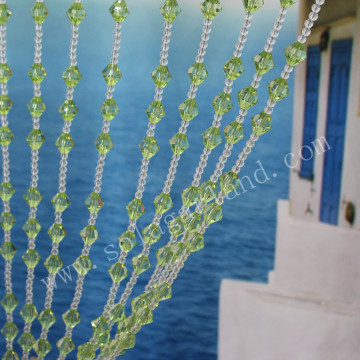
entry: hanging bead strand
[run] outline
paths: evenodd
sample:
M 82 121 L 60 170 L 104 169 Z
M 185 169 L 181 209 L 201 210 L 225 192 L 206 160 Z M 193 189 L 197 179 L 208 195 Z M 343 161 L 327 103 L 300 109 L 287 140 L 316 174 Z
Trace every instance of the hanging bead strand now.
M 30 209 L 28 219 L 24 225 L 23 228 L 28 238 L 28 250 L 23 254 L 22 258 L 27 267 L 26 290 L 26 305 L 21 309 L 20 313 L 23 318 L 25 323 L 23 333 L 17 341 L 23 350 L 22 359 L 28 360 L 30 351 L 35 344 L 35 340 L 31 332 L 32 322 L 36 319 L 38 312 L 33 303 L 33 285 L 35 268 L 40 260 L 40 257 L 35 248 L 35 241 L 36 237 L 41 230 L 41 226 L 36 218 L 38 206 L 43 197 L 37 187 L 39 178 L 38 170 L 39 150 L 46 139 L 40 129 L 40 118 L 46 108 L 41 96 L 41 83 L 46 75 L 46 71 L 41 62 L 42 58 L 42 49 L 43 23 L 48 15 L 48 11 L 43 1 L 37 0 L 31 10 L 31 14 L 34 20 L 35 26 L 34 53 L 34 61 L 28 72 L 30 78 L 33 84 L 33 97 L 28 104 L 27 107 L 32 117 L 32 129 L 28 135 L 26 140 L 31 149 L 31 177 L 30 186 L 24 197 Z
M 284 49 L 287 63 L 285 66 L 280 78 L 283 80 L 287 80 L 296 65 L 306 59 L 306 50 L 305 45 L 307 38 L 311 33 L 311 29 L 317 19 L 322 6 L 326 0 L 316 0 L 309 15 L 309 19 L 305 21 L 305 26 L 302 31 L 302 35 L 298 36 L 298 41 Z M 238 180 L 238 175 L 245 164 L 245 161 L 261 136 L 272 129 L 271 118 L 266 117 L 266 121 L 260 120 L 255 116 L 252 123 L 253 127 L 253 132 L 239 156 L 232 170 Z M 286 97 L 288 93 L 283 89 L 288 87 L 281 81 L 277 81 L 275 85 L 273 81 L 268 85 L 269 91 L 269 99 L 263 113 L 268 116 L 272 113 L 276 103 Z M 200 250 L 195 248 L 189 251 L 185 251 L 175 264 L 169 266 L 159 279 L 159 283 L 165 281 L 170 286 L 177 277 L 179 272 L 184 265 L 185 261 L 192 251 Z M 224 181 L 222 189 L 218 194 L 213 204 L 219 208 L 223 203 L 226 197 L 225 184 Z M 203 222 L 198 233 L 202 236 L 210 225 L 218 220 L 212 222 L 209 216 L 207 221 Z M 183 237 L 182 241 L 187 240 Z M 236 186 L 231 189 L 235 190 Z M 222 219 L 220 215 L 219 220 Z
M 113 146 L 112 140 L 109 134 L 111 121 L 115 116 L 119 110 L 113 96 L 115 85 L 122 76 L 118 66 L 119 51 L 120 47 L 122 22 L 128 17 L 129 11 L 124 0 L 117 0 L 109 9 L 114 21 L 114 31 L 112 53 L 109 65 L 104 69 L 102 73 L 107 86 L 104 103 L 101 105 L 100 110 L 103 116 L 102 132 L 94 142 L 99 154 L 95 171 L 93 192 L 88 197 L 85 202 L 90 214 L 88 221 L 88 225 L 82 230 L 80 234 L 84 242 L 84 246 L 80 256 L 74 261 L 74 266 L 78 274 L 74 296 L 69 310 L 64 313 L 62 317 L 66 326 L 64 337 L 57 341 L 57 346 L 59 350 L 59 355 L 58 360 L 65 360 L 68 354 L 76 348 L 72 340 L 72 333 L 74 328 L 80 321 L 78 310 L 82 295 L 84 281 L 87 273 L 93 267 L 89 257 L 91 246 L 98 237 L 96 226 L 97 214 L 103 205 L 103 202 L 100 195 L 106 156 Z
M 0 253 L 5 261 L 4 279 L 5 287 L 5 296 L 2 298 L 1 303 L 6 313 L 6 322 L 2 330 L 2 332 L 6 340 L 6 351 L 4 357 L 18 359 L 18 356 L 13 349 L 13 341 L 19 331 L 14 322 L 13 316 L 13 312 L 17 305 L 18 301 L 13 293 L 12 274 L 12 260 L 17 250 L 11 241 L 11 229 L 15 221 L 11 213 L 10 200 L 15 191 L 10 182 L 10 169 L 9 146 L 14 136 L 8 126 L 8 113 L 12 106 L 12 102 L 8 96 L 7 83 L 13 73 L 7 63 L 6 24 L 11 14 L 11 12 L 6 3 L 6 0 L 1 0 L 0 3 L 1 14 L 0 19 L 0 73 L 1 93 L 0 97 L 1 113 L 0 141 L 2 156 L 2 181 L 0 185 L 0 196 L 3 202 L 3 211 L 0 216 L 0 224 L 4 231 L 4 241 L 0 249 Z
M 41 325 L 41 334 L 35 345 L 35 350 L 41 360 L 48 354 L 51 349 L 50 344 L 47 339 L 49 330 L 56 320 L 53 312 L 51 308 L 53 300 L 56 273 L 59 271 L 63 264 L 58 254 L 59 243 L 63 240 L 66 235 L 66 231 L 62 223 L 62 214 L 71 203 L 66 193 L 66 183 L 68 154 L 74 145 L 70 132 L 72 121 L 77 114 L 78 110 L 73 100 L 74 88 L 81 79 L 82 76 L 77 67 L 77 47 L 79 32 L 79 25 L 86 15 L 86 13 L 80 1 L 75 1 L 70 7 L 66 13 L 71 23 L 71 35 L 69 49 L 69 65 L 62 74 L 66 87 L 65 100 L 59 109 L 59 111 L 64 121 L 62 132 L 55 144 L 60 153 L 58 192 L 51 201 L 55 211 L 55 221 L 49 229 L 48 233 L 52 241 L 51 251 L 49 256 L 45 261 L 45 266 L 49 273 L 46 283 L 47 289 L 44 304 L 44 309 L 40 314 L 38 318 Z

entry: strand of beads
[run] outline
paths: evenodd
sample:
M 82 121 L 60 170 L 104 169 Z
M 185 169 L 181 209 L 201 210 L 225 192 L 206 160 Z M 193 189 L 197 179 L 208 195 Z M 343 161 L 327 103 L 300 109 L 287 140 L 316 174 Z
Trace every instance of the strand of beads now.
M 102 176 L 104 168 L 106 156 L 113 146 L 112 140 L 109 134 L 111 120 L 115 117 L 119 110 L 113 96 L 115 89 L 115 85 L 122 76 L 118 66 L 119 51 L 120 47 L 122 22 L 128 17 L 129 13 L 125 0 L 118 0 L 109 8 L 114 21 L 114 32 L 112 52 L 109 65 L 104 69 L 103 74 L 104 79 L 107 85 L 106 99 L 100 108 L 103 118 L 103 122 L 102 131 L 95 141 L 95 145 L 99 153 L 96 167 L 93 191 L 84 202 L 90 213 L 88 224 L 81 232 L 81 236 L 84 242 L 84 246 L 80 256 L 75 260 L 74 265 L 78 275 L 74 297 L 69 310 L 63 314 L 63 319 L 66 326 L 65 336 L 58 341 L 57 345 L 60 354 L 58 358 L 60 360 L 66 359 L 67 354 L 74 350 L 75 346 L 72 340 L 72 332 L 74 328 L 80 321 L 80 317 L 77 309 L 80 303 L 83 289 L 83 284 L 87 273 L 93 267 L 89 257 L 91 246 L 98 238 L 98 234 L 95 226 L 98 212 L 104 204 L 100 196 L 102 181 Z
M 196 240 L 197 245 L 196 250 L 201 242 L 197 243 L 202 238 L 192 234 L 197 232 L 202 223 L 201 216 L 204 211 L 204 218 L 208 221 L 212 221 L 212 215 L 217 222 L 221 219 L 221 214 L 216 203 L 206 205 L 216 198 L 217 190 L 217 182 L 220 176 L 220 183 L 222 190 L 227 193 L 232 191 L 234 185 L 238 180 L 235 173 L 231 171 L 223 175 L 221 174 L 230 155 L 234 145 L 244 137 L 242 126 L 248 109 L 254 106 L 258 103 L 257 89 L 260 85 L 262 76 L 274 67 L 274 63 L 272 55 L 272 51 L 284 21 L 287 8 L 282 0 L 281 5 L 277 18 L 263 51 L 254 58 L 254 62 L 256 71 L 254 75 L 252 84 L 239 92 L 238 94 L 240 109 L 239 114 L 235 121 L 225 127 L 224 131 L 226 142 L 222 155 L 220 156 L 213 175 L 199 187 L 201 175 L 206 166 L 206 161 L 204 165 L 201 160 L 195 173 L 192 185 L 183 191 L 183 193 L 191 189 L 193 196 L 190 203 L 183 201 L 183 207 L 182 211 L 189 212 L 189 207 L 199 202 L 196 211 L 184 218 L 176 219 L 175 225 L 182 221 L 185 225 L 181 228 L 184 229 L 184 241 L 190 243 Z M 160 279 L 154 278 L 147 288 L 151 289 L 151 285 L 157 281 L 163 281 L 172 270 L 171 263 L 166 269 Z M 176 235 L 170 239 L 170 244 L 176 243 Z M 174 245 L 174 249 L 182 248 L 183 243 Z M 283 86 L 288 93 L 287 82 Z M 197 169 L 201 168 L 201 172 Z
M 35 24 L 34 62 L 28 73 L 33 83 L 33 97 L 27 106 L 32 118 L 32 129 L 26 139 L 31 149 L 31 180 L 29 188 L 24 196 L 24 198 L 30 208 L 29 217 L 23 227 L 28 239 L 28 250 L 23 254 L 22 258 L 27 267 L 26 290 L 26 303 L 20 312 L 25 323 L 23 333 L 18 341 L 23 351 L 22 358 L 24 360 L 29 359 L 29 353 L 35 343 L 35 339 L 31 333 L 32 322 L 36 319 L 38 313 L 36 308 L 33 304 L 33 290 L 34 270 L 40 259 L 40 257 L 35 249 L 35 239 L 41 229 L 41 227 L 36 218 L 37 208 L 42 199 L 42 195 L 37 188 L 38 182 L 38 170 L 39 150 L 45 140 L 45 138 L 40 129 L 40 117 L 46 108 L 41 96 L 41 83 L 46 75 L 46 71 L 41 63 L 42 55 L 41 51 L 42 47 L 42 25 L 48 15 L 48 11 L 43 2 L 38 0 L 35 3 L 31 11 Z
M 89 342 L 79 346 L 78 353 L 78 357 L 89 357 L 95 358 L 95 354 L 97 347 L 104 344 L 108 339 L 112 324 L 120 319 L 124 311 L 124 307 L 120 304 L 114 305 L 117 293 L 121 280 L 125 278 L 128 273 L 124 264 L 127 252 L 131 250 L 136 244 L 134 233 L 137 219 L 144 213 L 145 209 L 141 199 L 145 190 L 146 179 L 150 160 L 158 151 L 159 147 L 154 136 L 156 125 L 166 114 L 162 102 L 162 98 L 163 90 L 172 78 L 167 66 L 168 62 L 167 59 L 170 47 L 172 22 L 177 18 L 181 11 L 176 0 L 166 0 L 160 9 L 165 21 L 160 56 L 160 64 L 152 73 L 152 77 L 156 87 L 155 92 L 154 100 L 145 110 L 149 121 L 148 128 L 145 139 L 139 145 L 143 157 L 139 175 L 138 185 L 134 200 L 127 205 L 127 209 L 129 216 L 129 226 L 127 231 L 123 235 L 119 237 L 122 251 L 119 261 L 112 266 L 109 270 L 113 283 L 110 289 L 107 301 L 102 315 L 91 323 L 93 328 L 93 335 Z
M 133 314 L 119 323 L 118 329 L 118 333 L 123 335 L 122 340 L 130 336 L 129 334 L 138 332 L 140 328 L 136 321 L 135 316 L 140 316 L 144 325 L 152 321 L 151 310 L 158 306 L 159 301 L 165 300 L 171 298 L 171 286 L 188 257 L 193 252 L 204 248 L 204 234 L 207 228 L 214 222 L 221 220 L 221 206 L 226 195 L 222 190 L 216 197 L 214 204 L 218 207 L 212 214 L 204 215 L 205 221 L 202 222 L 196 233 L 189 234 L 185 239 L 184 235 L 182 241 L 177 244 L 184 244 L 165 268 L 157 282 L 150 291 L 134 299 L 132 303 L 133 310 Z M 281 79 L 287 80 L 294 66 L 306 59 L 306 52 L 304 44 L 311 31 L 314 21 L 316 20 L 321 7 L 325 0 L 317 0 L 313 6 L 309 18 L 305 23 L 305 27 L 299 40 L 285 49 L 285 53 L 287 64 L 281 74 Z M 252 150 L 256 142 L 264 132 L 258 132 L 259 127 L 257 122 L 253 123 L 253 133 L 250 138 L 239 157 L 233 169 L 234 173 L 238 174 L 244 165 L 245 160 Z M 272 82 L 269 85 L 269 98 L 268 105 L 264 110 L 265 113 L 271 113 L 277 101 L 280 101 L 282 97 L 276 100 L 271 100 L 274 96 L 274 89 Z M 123 341 L 117 343 L 114 342 L 111 350 L 117 355 L 124 353 Z M 282 91 L 275 91 L 279 95 Z M 213 216 L 216 211 L 217 216 Z M 262 130 L 263 125 L 259 126 Z
M 183 249 L 180 244 L 172 246 L 176 241 L 176 237 L 183 233 L 187 228 L 195 226 L 200 226 L 202 217 L 195 213 L 190 215 L 189 208 L 197 202 L 199 197 L 199 184 L 203 173 L 207 165 L 207 161 L 213 149 L 221 143 L 221 137 L 219 129 L 223 115 L 233 107 L 231 96 L 233 81 L 237 79 L 244 71 L 241 60 L 241 56 L 247 39 L 247 35 L 251 24 L 252 14 L 264 4 L 260 2 L 256 3 L 249 2 L 245 7 L 246 12 L 244 22 L 237 42 L 235 46 L 234 56 L 224 64 L 224 69 L 226 77 L 224 91 L 213 100 L 214 109 L 215 111 L 213 124 L 203 135 L 204 149 L 194 176 L 192 185 L 182 192 L 183 205 L 180 211 L 180 216 L 173 220 L 170 224 L 170 230 L 172 235 L 169 243 L 164 247 L 158 250 L 157 255 L 158 259 L 158 263 L 152 276 L 144 291 L 150 291 L 157 281 L 163 267 L 170 261 L 172 253 L 182 253 Z M 213 185 L 209 183 L 204 189 L 205 192 L 214 191 Z M 238 128 L 239 136 L 242 132 L 241 125 Z M 224 100 L 219 102 L 218 98 L 223 98 Z
M 238 175 L 245 164 L 245 161 L 251 152 L 256 143 L 259 139 L 259 137 L 272 129 L 271 114 L 277 102 L 281 100 L 287 96 L 288 92 L 282 85 L 278 85 L 280 79 L 286 81 L 289 77 L 294 67 L 306 59 L 306 49 L 305 45 L 307 38 L 311 33 L 311 29 L 317 19 L 322 6 L 326 0 L 316 0 L 311 9 L 308 20 L 305 21 L 305 26 L 297 41 L 285 49 L 285 57 L 287 62 L 280 77 L 275 81 L 277 85 L 274 85 L 274 81 L 268 84 L 269 94 L 269 99 L 263 113 L 268 116 L 263 117 L 254 116 L 252 120 L 253 131 L 242 152 L 238 155 L 238 159 L 232 169 L 238 180 Z M 161 279 L 160 281 L 164 280 L 170 287 L 177 276 L 191 252 L 198 250 L 203 247 L 203 235 L 208 227 L 213 223 L 221 219 L 221 216 L 215 217 L 210 216 L 207 219 L 204 213 L 204 221 L 198 233 L 202 240 L 200 241 L 201 245 L 199 249 L 188 247 L 190 243 L 186 243 L 186 239 L 184 239 L 187 246 L 186 250 L 178 260 L 176 264 L 168 271 L 165 279 Z M 216 204 L 218 214 L 221 213 L 221 206 L 228 193 L 224 183 L 213 204 Z M 240 186 L 240 182 L 233 182 L 229 189 L 235 190 Z
M 203 63 L 210 31 L 210 27 L 212 20 L 221 9 L 220 1 L 205 1 L 200 5 L 205 18 L 204 21 L 205 25 L 201 39 L 202 39 L 195 64 L 189 69 L 189 73 L 192 84 L 188 95 L 188 99 L 179 106 L 180 115 L 183 120 L 178 134 L 170 141 L 174 153 L 165 185 L 162 193 L 154 201 L 156 210 L 156 214 L 151 225 L 143 230 L 145 245 L 142 253 L 135 258 L 134 267 L 134 272 L 131 277 L 121 298 L 120 303 L 115 306 L 125 305 L 126 301 L 132 290 L 137 280 L 138 276 L 148 268 L 149 264 L 147 256 L 149 252 L 151 245 L 160 239 L 159 223 L 163 214 L 173 205 L 169 194 L 173 183 L 178 162 L 182 153 L 188 146 L 182 146 L 187 143 L 186 130 L 190 120 L 198 115 L 198 111 L 195 98 L 198 87 L 205 79 L 207 75 L 207 71 Z M 243 67 L 240 58 L 243 44 L 246 39 L 247 30 L 250 25 L 250 21 L 251 15 L 247 14 L 244 28 L 247 29 L 243 31 L 233 58 L 225 64 L 225 71 L 229 72 L 234 81 L 243 71 Z M 137 328 L 132 334 L 120 334 L 110 345 L 107 350 L 110 354 L 119 339 L 125 339 L 124 346 L 132 345 L 134 340 L 134 335 L 140 328 L 144 321 L 152 320 L 152 313 L 150 311 L 145 314 L 139 314 Z M 120 320 L 124 320 L 123 311 Z M 148 318 L 144 320 L 144 316 Z M 178 140 L 173 140 L 178 137 Z
M 49 329 L 54 323 L 56 319 L 51 309 L 52 306 L 56 272 L 62 267 L 62 262 L 58 254 L 59 243 L 65 238 L 66 232 L 62 224 L 62 212 L 69 206 L 70 202 L 66 194 L 66 181 L 68 153 L 72 148 L 74 144 L 70 134 L 71 121 L 73 120 L 78 110 L 73 100 L 74 88 L 81 79 L 81 75 L 77 66 L 77 47 L 79 32 L 79 25 L 86 15 L 85 9 L 79 1 L 75 1 L 67 11 L 67 15 L 71 23 L 71 36 L 69 50 L 69 65 L 65 70 L 62 76 L 66 85 L 66 91 L 65 100 L 59 110 L 64 120 L 64 125 L 62 133 L 55 143 L 60 153 L 59 182 L 58 192 L 51 200 L 55 210 L 55 221 L 48 231 L 48 233 L 52 241 L 51 253 L 44 263 L 49 273 L 46 284 L 47 286 L 44 305 L 44 309 L 38 317 L 41 327 L 41 331 L 40 338 L 35 342 L 34 349 L 41 360 L 50 352 L 51 346 L 47 339 Z M 37 68 L 37 75 L 40 81 L 45 74 L 41 64 Z M 36 196 L 34 191 L 33 199 L 35 200 L 40 198 L 38 191 Z
M 1 301 L 1 303 L 6 313 L 6 323 L 1 330 L 6 340 L 6 351 L 3 359 L 18 359 L 18 356 L 13 349 L 13 342 L 19 330 L 13 321 L 13 312 L 17 305 L 18 301 L 13 293 L 12 276 L 12 260 L 17 250 L 11 241 L 11 229 L 15 221 L 11 213 L 10 200 L 15 191 L 10 182 L 10 169 L 9 146 L 14 136 L 8 126 L 8 113 L 12 106 L 12 102 L 8 96 L 7 83 L 13 73 L 7 63 L 6 44 L 6 24 L 11 14 L 5 0 L 0 0 L 0 6 L 1 13 L 0 18 L 0 81 L 1 85 L 0 106 L 1 121 L 0 136 L 0 141 L 2 156 L 2 181 L 0 185 L 0 196 L 3 202 L 3 211 L 0 216 L 0 224 L 4 231 L 4 241 L 0 249 L 0 253 L 3 257 L 5 261 L 4 281 L 6 294 Z

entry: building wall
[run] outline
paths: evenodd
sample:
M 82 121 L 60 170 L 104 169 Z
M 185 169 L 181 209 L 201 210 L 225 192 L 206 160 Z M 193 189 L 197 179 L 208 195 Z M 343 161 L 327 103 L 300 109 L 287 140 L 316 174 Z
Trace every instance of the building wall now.
M 360 163 L 357 158 L 360 153 L 360 143 L 359 139 L 360 127 L 360 1 L 331 1 L 327 0 L 324 6 L 324 13 L 322 13 L 322 25 L 315 27 L 308 41 L 309 46 L 319 44 L 321 35 L 326 28 L 330 28 L 330 38 L 328 50 L 322 52 L 321 61 L 320 87 L 316 138 L 325 137 L 328 102 L 328 94 L 331 54 L 331 41 L 353 38 L 353 47 L 350 89 L 349 94 L 345 141 L 343 172 L 341 191 L 341 201 L 339 215 L 339 226 L 350 228 L 352 226 L 345 220 L 345 213 L 346 203 L 350 201 L 356 205 L 357 214 L 353 228 L 360 231 L 360 192 L 359 188 L 360 172 Z M 314 172 L 315 176 L 314 182 L 299 177 L 298 173 L 301 166 L 301 160 L 298 155 L 302 145 L 304 118 L 306 63 L 304 62 L 297 67 L 296 72 L 293 137 L 292 152 L 293 153 L 290 190 L 290 212 L 294 217 L 314 222 L 319 221 L 322 186 L 322 180 L 324 157 L 324 153 L 315 156 Z M 302 2 L 299 27 L 303 27 L 303 21 L 308 14 L 307 0 Z M 354 11 L 355 4 L 357 16 L 340 17 L 341 14 L 351 15 Z M 340 19 L 333 22 L 334 16 Z M 343 5 L 344 9 L 340 10 Z

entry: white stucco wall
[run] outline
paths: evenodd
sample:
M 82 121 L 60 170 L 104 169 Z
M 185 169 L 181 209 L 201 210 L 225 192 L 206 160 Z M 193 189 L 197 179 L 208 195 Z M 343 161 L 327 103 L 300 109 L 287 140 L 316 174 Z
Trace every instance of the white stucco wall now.
M 353 38 L 353 47 L 351 77 L 346 128 L 344 158 L 340 208 L 339 213 L 339 225 L 347 228 L 351 227 L 345 219 L 345 203 L 350 201 L 355 204 L 357 212 L 360 213 L 360 193 L 359 189 L 360 169 L 360 163 L 357 158 L 360 153 L 360 143 L 359 139 L 360 129 L 360 19 L 360 0 L 357 0 L 357 11 L 358 17 L 349 17 L 324 26 L 316 27 L 309 38 L 308 45 L 319 44 L 320 37 L 326 27 L 330 25 L 330 42 L 343 39 Z M 290 191 L 291 213 L 296 218 L 305 219 L 310 222 L 319 222 L 322 185 L 324 154 L 315 156 L 315 163 L 314 167 L 315 179 L 314 183 L 305 179 L 301 179 L 298 175 L 301 165 L 298 155 L 302 145 L 305 95 L 306 63 L 304 62 L 297 67 L 296 75 L 293 128 L 293 135 L 292 152 L 295 156 L 292 163 Z M 317 132 L 316 138 L 325 137 L 326 129 L 331 53 L 331 45 L 327 51 L 322 52 L 321 59 L 320 91 L 318 109 Z M 354 229 L 360 230 L 360 215 L 358 215 L 353 226 Z M 306 15 L 303 6 L 300 18 Z M 326 6 L 330 6 L 333 1 L 327 1 Z M 301 26 L 304 21 L 300 21 Z

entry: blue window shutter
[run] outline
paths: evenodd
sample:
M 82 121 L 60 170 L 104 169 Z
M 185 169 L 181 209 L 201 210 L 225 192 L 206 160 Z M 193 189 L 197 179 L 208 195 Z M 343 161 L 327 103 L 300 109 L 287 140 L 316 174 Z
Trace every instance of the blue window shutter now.
M 313 153 L 314 147 L 312 142 L 315 140 L 316 136 L 317 114 L 318 110 L 319 85 L 320 69 L 320 61 L 321 55 L 319 46 L 312 46 L 308 48 L 307 63 L 306 88 L 305 103 L 305 112 L 302 148 L 302 158 L 307 160 L 302 160 L 300 172 L 299 173 L 300 177 L 312 180 L 314 175 L 314 158 Z

